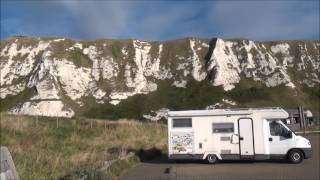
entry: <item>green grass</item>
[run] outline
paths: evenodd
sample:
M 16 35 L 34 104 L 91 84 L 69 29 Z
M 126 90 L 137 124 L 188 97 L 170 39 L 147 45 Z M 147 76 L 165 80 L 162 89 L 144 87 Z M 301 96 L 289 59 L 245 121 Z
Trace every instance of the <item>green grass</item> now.
M 13 96 L 14 95 L 9 95 L 4 99 L 0 99 L 0 112 L 2 111 L 6 111 L 15 106 L 19 104 L 20 103 L 24 102 L 24 101 L 29 99 L 35 95 L 36 93 L 36 88 L 34 87 L 32 88 L 27 88 L 23 91 L 18 94 Z
M 230 99 L 237 102 L 237 107 L 269 107 L 276 106 L 286 108 L 296 108 L 299 106 L 303 106 L 304 108 L 311 109 L 315 119 L 319 121 L 320 108 L 319 107 L 320 98 L 319 93 L 319 86 L 312 87 L 302 86 L 298 86 L 293 89 L 284 85 L 280 85 L 275 87 L 268 87 L 258 82 L 256 82 L 251 79 L 241 78 L 240 84 L 236 84 L 236 87 L 230 91 L 226 92 L 226 96 Z
M 129 169 L 139 162 L 139 158 L 136 156 L 129 158 L 126 160 L 121 160 L 117 162 L 114 164 L 109 168 L 107 173 L 109 178 L 112 179 L 113 177 L 117 177 L 121 174 L 123 173 L 123 169 Z
M 199 82 L 190 80 L 190 84 L 185 88 L 178 88 L 171 85 L 173 81 L 158 81 L 158 90 L 154 92 L 147 94 L 139 94 L 122 101 L 116 106 L 109 104 L 104 104 L 102 105 L 94 102 L 94 100 L 86 100 L 86 109 L 83 110 L 81 115 L 87 117 L 99 118 L 118 119 L 122 118 L 141 119 L 143 114 L 149 114 L 151 110 L 157 110 L 164 107 L 167 107 L 172 110 L 202 109 L 203 109 L 209 104 L 214 104 L 219 101 L 220 101 L 223 96 L 223 89 L 220 87 L 216 87 L 212 86 L 210 82 L 206 81 Z
M 106 179 L 106 172 L 97 171 L 102 167 L 103 162 L 114 159 L 131 151 L 137 152 L 141 149 L 145 149 L 156 148 L 165 151 L 167 138 L 165 125 L 153 123 L 143 123 L 135 121 L 122 120 L 112 124 L 109 122 L 105 129 L 103 121 L 93 123 L 93 128 L 90 128 L 90 121 L 71 119 L 60 119 L 59 124 L 59 128 L 56 128 L 56 118 L 40 118 L 36 124 L 36 119 L 31 117 L 20 117 L 19 121 L 17 116 L 11 116 L 2 114 L 1 121 L 1 130 L 0 135 L 1 145 L 7 146 L 11 152 L 12 156 L 21 179 L 77 179 L 84 175 L 91 179 Z M 139 162 L 139 158 L 135 156 L 127 160 L 123 160 L 116 163 L 108 170 L 108 177 L 113 179 L 122 174 L 128 168 Z
M 165 107 L 171 110 L 180 110 L 205 109 L 206 106 L 215 104 L 225 98 L 235 101 L 237 103 L 236 107 L 262 107 L 279 106 L 285 108 L 295 108 L 301 105 L 305 108 L 310 108 L 317 119 L 319 119 L 320 109 L 319 103 L 320 99 L 319 91 L 319 86 L 311 88 L 306 86 L 298 86 L 294 89 L 281 85 L 274 87 L 267 87 L 262 83 L 243 77 L 236 87 L 230 91 L 225 92 L 222 87 L 216 86 L 212 86 L 211 82 L 206 80 L 199 82 L 190 79 L 186 88 L 179 88 L 172 86 L 173 80 L 157 81 L 158 86 L 157 90 L 148 94 L 138 94 L 122 101 L 116 106 L 107 103 L 103 104 L 98 104 L 93 97 L 86 97 L 82 99 L 86 106 L 80 107 L 65 95 L 63 101 L 75 111 L 78 117 L 97 118 L 105 118 L 113 120 L 124 118 L 143 120 L 143 114 L 150 114 L 151 111 L 157 110 Z M 30 89 L 28 91 L 24 91 L 17 96 L 9 96 L 5 99 L 1 100 L 1 110 L 4 111 L 33 95 L 34 90 Z
M 72 60 L 74 64 L 78 67 L 84 67 L 91 68 L 92 66 L 92 60 L 90 60 L 90 59 L 87 55 L 83 54 L 81 50 L 77 49 L 76 49 L 72 51 L 71 52 L 68 56 L 70 57 L 68 59 Z
M 267 87 L 263 84 L 247 78 L 241 78 L 240 83 L 236 84 L 236 87 L 230 91 L 223 91 L 222 87 L 215 87 L 208 81 L 199 82 L 192 80 L 190 80 L 186 88 L 177 88 L 172 86 L 172 81 L 157 81 L 158 87 L 157 91 L 146 94 L 139 94 L 122 101 L 116 106 L 109 104 L 96 104 L 93 98 L 90 103 L 86 103 L 86 109 L 83 110 L 81 115 L 86 117 L 103 118 L 115 119 L 124 118 L 142 119 L 142 114 L 149 114 L 151 110 L 157 110 L 164 107 L 174 110 L 204 109 L 206 106 L 221 102 L 222 98 L 226 98 L 237 102 L 236 107 L 264 107 L 279 106 L 285 108 L 295 108 L 301 105 L 305 108 L 310 108 L 317 119 L 319 119 L 319 103 L 320 99 L 318 87 L 310 88 L 305 86 L 303 87 L 297 87 L 294 89 L 281 85 L 274 87 Z
M 121 58 L 122 54 L 121 50 L 121 46 L 120 42 L 114 42 L 110 47 L 110 49 L 112 57 L 117 58 L 115 59 Z

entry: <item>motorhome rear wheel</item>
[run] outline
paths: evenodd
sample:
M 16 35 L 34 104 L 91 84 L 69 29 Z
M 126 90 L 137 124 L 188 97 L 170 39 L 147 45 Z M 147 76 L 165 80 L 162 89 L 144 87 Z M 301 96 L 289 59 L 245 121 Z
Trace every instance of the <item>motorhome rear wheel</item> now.
M 207 159 L 208 163 L 213 164 L 217 163 L 218 161 L 218 157 L 217 159 L 216 155 L 212 154 L 209 154 L 207 157 Z

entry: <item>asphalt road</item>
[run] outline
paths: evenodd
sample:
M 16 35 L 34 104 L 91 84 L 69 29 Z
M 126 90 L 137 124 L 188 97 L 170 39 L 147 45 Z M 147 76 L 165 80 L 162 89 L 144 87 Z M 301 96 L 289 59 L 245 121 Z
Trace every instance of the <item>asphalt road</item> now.
M 235 180 L 233 179 L 242 180 L 265 180 L 269 179 L 276 180 L 320 180 L 320 158 L 319 156 L 320 152 L 319 148 L 320 144 L 320 134 L 305 135 L 311 141 L 313 149 L 313 157 L 310 159 L 306 159 L 300 164 L 290 164 L 284 161 L 260 161 L 251 162 L 243 161 L 223 162 L 213 165 L 198 162 L 170 163 L 165 156 L 157 158 L 149 162 L 144 162 L 127 171 L 120 179 L 123 180 L 151 180 L 155 179 L 164 180 L 214 180 Z

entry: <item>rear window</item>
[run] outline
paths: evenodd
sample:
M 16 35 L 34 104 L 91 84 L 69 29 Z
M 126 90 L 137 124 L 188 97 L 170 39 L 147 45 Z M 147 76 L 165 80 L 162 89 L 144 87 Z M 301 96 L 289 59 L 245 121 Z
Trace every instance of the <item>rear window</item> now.
M 192 119 L 190 118 L 185 118 L 181 119 L 173 119 L 173 126 L 174 128 L 185 127 L 192 127 Z
M 232 123 L 213 123 L 212 126 L 213 129 L 213 133 L 230 133 L 234 132 L 234 124 Z

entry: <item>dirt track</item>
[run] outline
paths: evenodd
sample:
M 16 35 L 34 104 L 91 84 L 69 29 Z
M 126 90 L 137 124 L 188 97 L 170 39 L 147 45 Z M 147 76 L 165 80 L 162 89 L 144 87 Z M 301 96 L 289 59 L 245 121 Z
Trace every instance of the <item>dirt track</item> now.
M 170 163 L 165 156 L 153 160 L 149 162 L 144 162 L 129 170 L 119 179 L 124 180 L 164 179 L 193 180 L 193 179 L 200 180 L 232 180 L 234 179 L 243 180 L 255 179 L 264 180 L 268 179 L 277 180 L 320 180 L 320 158 L 319 156 L 320 152 L 319 148 L 320 144 L 320 134 L 314 134 L 305 136 L 311 141 L 313 149 L 313 157 L 310 159 L 306 159 L 300 164 L 292 164 L 282 161 L 274 162 L 276 161 L 250 162 L 243 161 L 227 162 L 221 162 L 215 165 L 212 165 L 199 162 Z

